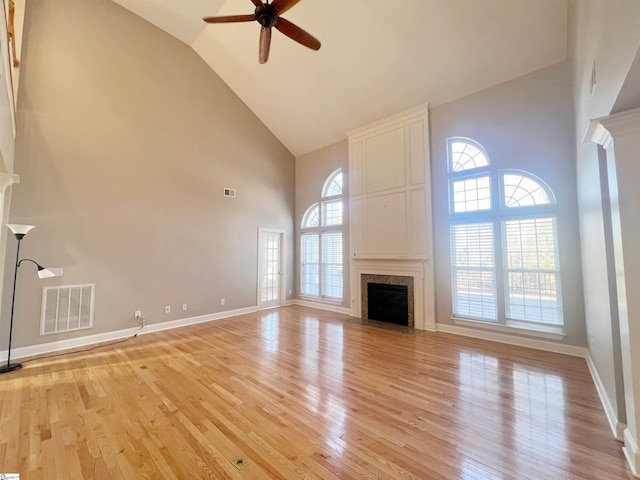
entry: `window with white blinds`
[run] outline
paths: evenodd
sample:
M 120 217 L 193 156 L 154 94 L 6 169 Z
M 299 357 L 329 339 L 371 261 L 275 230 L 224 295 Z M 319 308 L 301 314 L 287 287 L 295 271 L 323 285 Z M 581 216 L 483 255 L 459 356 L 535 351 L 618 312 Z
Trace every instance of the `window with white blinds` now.
M 343 295 L 343 237 L 342 233 L 343 217 L 343 207 L 342 172 L 339 168 L 327 178 L 323 187 L 319 201 L 310 206 L 304 214 L 301 226 L 300 249 L 300 294 L 304 296 L 322 298 L 333 301 L 342 301 Z
M 475 224 L 455 224 L 451 226 L 452 274 L 454 311 L 457 315 L 477 319 L 497 319 L 496 280 L 493 229 L 492 223 L 477 223 Z
M 503 221 L 503 241 L 505 252 L 506 316 L 509 318 L 557 325 L 562 324 L 559 273 L 558 266 L 559 262 L 555 235 L 556 223 L 553 217 L 524 219 Z
M 322 287 L 322 291 L 325 297 L 332 299 L 342 299 L 343 293 L 343 281 L 342 262 L 343 254 L 342 231 L 329 231 L 321 233 L 322 255 L 321 267 Z
M 531 173 L 517 170 L 496 170 L 492 165 L 488 154 L 480 144 L 470 139 L 454 138 L 448 140 L 450 236 L 453 317 L 508 325 L 512 323 L 559 327 L 563 326 L 561 284 L 555 211 L 556 205 L 555 196 L 546 183 Z
M 301 294 L 311 296 L 319 296 L 319 274 L 320 270 L 319 265 L 319 241 L 320 237 L 318 233 L 309 233 L 301 235 Z

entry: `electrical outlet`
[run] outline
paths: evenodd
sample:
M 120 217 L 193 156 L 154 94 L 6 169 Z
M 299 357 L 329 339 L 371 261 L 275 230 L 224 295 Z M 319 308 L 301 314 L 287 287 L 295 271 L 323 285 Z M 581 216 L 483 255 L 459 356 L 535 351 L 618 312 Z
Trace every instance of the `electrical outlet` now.
M 165 313 L 170 313 L 171 311 L 171 307 L 169 306 L 165 306 Z
M 225 300 L 223 297 L 220 301 L 220 305 L 224 306 L 225 304 Z
M 185 302 L 182 306 L 182 310 L 185 311 L 187 310 L 187 305 Z
M 137 320 L 138 320 L 142 317 L 141 312 L 142 311 L 136 310 L 134 314 L 134 318 Z

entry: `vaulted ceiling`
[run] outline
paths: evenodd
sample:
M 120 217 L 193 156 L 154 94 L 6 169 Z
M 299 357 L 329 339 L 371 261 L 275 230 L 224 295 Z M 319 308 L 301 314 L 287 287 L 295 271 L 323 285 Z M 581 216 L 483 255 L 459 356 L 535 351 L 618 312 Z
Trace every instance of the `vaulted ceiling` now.
M 427 101 L 434 106 L 468 95 L 562 61 L 566 58 L 567 36 L 567 0 L 303 0 L 282 15 L 322 41 L 322 48 L 316 52 L 301 46 L 274 30 L 269 61 L 262 65 L 258 63 L 259 26 L 256 22 L 208 25 L 201 20 L 206 16 L 254 13 L 252 0 L 114 0 L 119 4 L 191 46 L 284 144 L 294 155 L 298 156 L 345 139 L 347 131 Z

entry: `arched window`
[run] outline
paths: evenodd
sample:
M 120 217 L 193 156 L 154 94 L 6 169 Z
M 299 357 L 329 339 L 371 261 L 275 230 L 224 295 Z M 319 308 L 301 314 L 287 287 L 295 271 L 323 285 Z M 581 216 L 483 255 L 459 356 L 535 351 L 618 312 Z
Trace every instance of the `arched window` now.
M 487 166 L 489 165 L 488 155 L 480 144 L 470 139 L 459 137 L 448 139 L 449 165 L 450 171 L 455 172 Z
M 505 207 L 510 208 L 539 205 L 547 205 L 556 203 L 551 191 L 549 187 L 541 180 L 525 172 L 513 171 L 515 172 L 502 172 L 503 200 Z
M 451 244 L 452 293 L 454 317 L 518 326 L 532 325 L 558 327 L 563 325 L 556 218 L 556 202 L 554 194 L 544 181 L 530 173 L 518 170 L 497 170 L 492 165 L 489 156 L 482 146 L 473 140 L 462 138 L 448 139 L 450 232 Z
M 302 296 L 314 297 L 337 301 L 341 301 L 343 296 L 343 249 L 342 236 L 343 214 L 343 179 L 342 170 L 338 169 L 328 177 L 323 187 L 320 201 L 310 206 L 303 216 L 301 227 L 301 252 L 300 291 Z

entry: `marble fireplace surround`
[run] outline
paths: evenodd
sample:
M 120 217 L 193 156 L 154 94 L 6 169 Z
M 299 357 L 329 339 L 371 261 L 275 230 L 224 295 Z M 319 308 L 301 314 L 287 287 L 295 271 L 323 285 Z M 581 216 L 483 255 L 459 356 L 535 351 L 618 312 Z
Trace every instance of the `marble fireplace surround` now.
M 369 322 L 368 309 L 368 284 L 372 283 L 392 285 L 399 285 L 407 287 L 408 301 L 408 322 L 407 326 L 410 328 L 414 328 L 414 292 L 413 277 L 411 276 L 362 274 L 360 277 L 361 279 L 361 308 L 362 312 L 361 317 L 364 323 Z
M 435 331 L 432 300 L 433 296 L 431 282 L 424 279 L 428 277 L 428 260 L 404 259 L 385 260 L 381 259 L 352 259 L 352 315 L 365 320 L 366 306 L 366 283 L 385 283 L 405 285 L 413 284 L 412 295 L 410 288 L 409 308 L 410 328 Z

